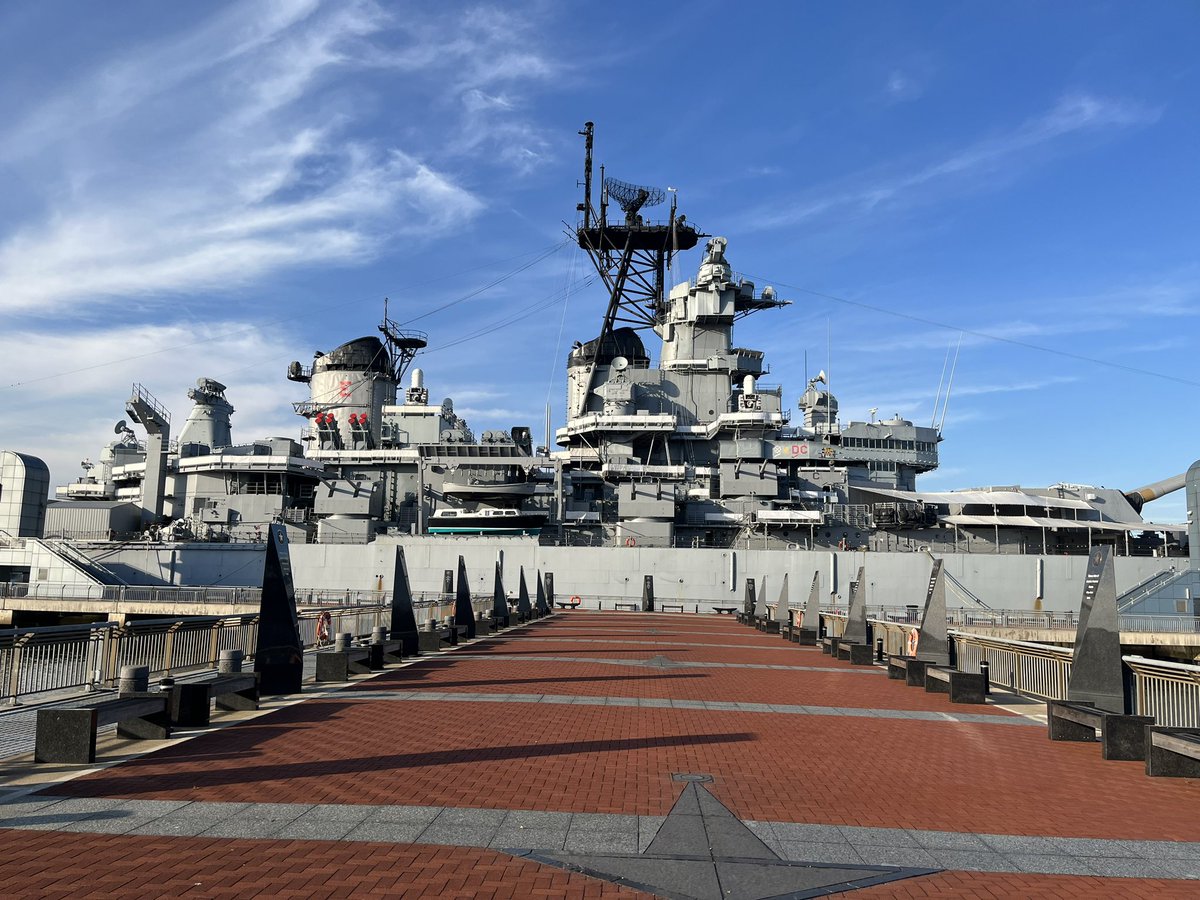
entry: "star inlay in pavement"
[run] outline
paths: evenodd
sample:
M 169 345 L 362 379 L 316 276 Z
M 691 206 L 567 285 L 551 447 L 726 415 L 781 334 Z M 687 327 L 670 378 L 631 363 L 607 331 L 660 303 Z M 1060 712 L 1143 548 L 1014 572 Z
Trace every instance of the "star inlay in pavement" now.
M 647 849 L 639 854 L 596 854 L 509 849 L 513 854 L 664 897 L 682 900 L 786 900 L 827 895 L 937 872 L 933 869 L 795 862 L 781 859 L 701 784 L 702 776 L 686 776 L 689 781 Z

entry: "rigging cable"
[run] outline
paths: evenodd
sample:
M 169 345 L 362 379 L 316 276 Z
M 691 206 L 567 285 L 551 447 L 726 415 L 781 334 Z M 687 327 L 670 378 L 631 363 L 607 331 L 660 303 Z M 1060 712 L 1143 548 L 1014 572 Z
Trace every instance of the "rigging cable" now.
M 747 278 L 775 284 L 785 288 L 850 306 L 947 330 L 954 331 L 988 340 L 1116 369 L 1136 374 L 1149 376 L 1186 385 L 1200 387 L 1200 382 L 1169 374 L 1100 359 L 967 328 L 912 314 L 900 312 L 860 301 L 850 299 L 751 274 L 745 273 Z

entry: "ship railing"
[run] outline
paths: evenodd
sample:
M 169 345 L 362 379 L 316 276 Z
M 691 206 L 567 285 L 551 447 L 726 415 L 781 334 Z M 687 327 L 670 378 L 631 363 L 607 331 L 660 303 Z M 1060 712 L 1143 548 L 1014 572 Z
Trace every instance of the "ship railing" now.
M 1073 660 L 1073 648 L 992 637 L 952 629 L 949 633 L 956 667 L 960 671 L 979 673 L 982 661 L 988 663 L 990 684 L 1036 700 L 1066 699 Z M 1200 666 L 1147 658 L 1136 655 L 1124 655 L 1122 661 L 1132 675 L 1132 709 L 1135 714 L 1155 717 L 1156 724 L 1175 727 L 1200 727 Z M 906 655 L 909 651 L 909 635 L 918 630 L 915 625 L 868 618 L 874 640 L 884 640 L 884 655 Z M 844 632 L 845 614 L 822 613 L 827 634 L 838 636 Z
M 1177 577 L 1179 573 L 1172 567 L 1167 570 L 1155 573 L 1119 596 L 1117 602 L 1119 612 L 1130 609 L 1140 601 L 1150 596 L 1167 582 Z
M 123 665 L 147 666 L 153 678 L 216 668 L 221 649 L 237 649 L 252 659 L 257 642 L 258 614 L 236 616 L 151 619 L 123 624 L 112 622 L 0 630 L 0 701 L 15 706 L 31 696 L 74 690 L 89 692 L 113 689 Z M 375 627 L 390 623 L 390 608 L 383 606 L 356 606 L 302 611 L 298 616 L 301 641 L 304 648 L 316 647 L 317 619 L 326 611 L 332 619 L 331 633 L 348 632 L 358 637 L 369 637 Z
M 131 400 L 139 400 L 147 406 L 162 421 L 169 424 L 171 421 L 171 414 L 141 383 L 133 383 L 131 390 Z

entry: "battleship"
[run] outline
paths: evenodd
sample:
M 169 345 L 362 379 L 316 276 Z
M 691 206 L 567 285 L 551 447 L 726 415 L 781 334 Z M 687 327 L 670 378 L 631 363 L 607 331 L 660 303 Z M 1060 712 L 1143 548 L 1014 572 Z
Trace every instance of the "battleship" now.
M 1143 503 L 1184 487 L 1183 474 L 1130 491 L 1067 483 L 1043 487 L 995 485 L 959 491 L 921 492 L 917 478 L 938 468 L 942 433 L 900 417 L 843 422 L 823 371 L 804 384 L 794 422 L 781 385 L 767 383 L 765 352 L 736 344 L 734 325 L 748 315 L 783 315 L 790 302 L 732 269 L 736 243 L 701 231 L 678 210 L 674 191 L 662 221 L 650 220 L 649 211 L 666 203 L 668 191 L 601 176 L 593 185 L 593 124 L 584 125 L 583 192 L 570 238 L 587 257 L 608 293 L 598 332 L 576 341 L 566 357 L 566 418 L 548 446 L 535 447 L 527 425 L 475 434 L 448 398 L 436 401 L 418 360 L 428 335 L 404 329 L 385 313 L 376 331 L 287 366 L 286 379 L 308 386 L 309 398 L 293 405 L 303 424 L 298 435 L 234 443 L 227 385 L 202 376 L 188 394 L 193 406 L 175 438 L 170 413 L 143 385 L 134 385 L 113 439 L 75 482 L 59 487 L 43 514 L 0 522 L 11 538 L 27 538 L 54 563 L 46 566 L 0 547 L 0 576 L 18 582 L 43 576 L 113 583 L 254 583 L 237 560 L 255 549 L 268 525 L 281 522 L 290 531 L 298 585 L 371 591 L 390 581 L 390 547 L 404 544 L 420 588 L 436 590 L 455 556 L 466 554 L 484 574 L 498 561 L 558 571 L 561 588 L 581 596 L 624 597 L 640 591 L 644 573 L 657 574 L 660 594 L 712 604 L 729 601 L 746 577 L 781 578 L 784 573 L 825 572 L 832 592 L 845 591 L 840 572 L 853 572 L 868 558 L 873 603 L 917 603 L 932 555 L 945 559 L 961 604 L 1014 609 L 1072 606 L 1093 548 L 1112 547 L 1120 589 L 1145 612 L 1176 612 L 1192 595 L 1183 571 L 1194 539 L 1187 526 L 1143 521 Z M 35 457 L 11 453 L 10 484 L 24 482 L 33 499 L 46 486 Z M 669 284 L 677 255 L 694 249 L 703 254 L 693 279 Z

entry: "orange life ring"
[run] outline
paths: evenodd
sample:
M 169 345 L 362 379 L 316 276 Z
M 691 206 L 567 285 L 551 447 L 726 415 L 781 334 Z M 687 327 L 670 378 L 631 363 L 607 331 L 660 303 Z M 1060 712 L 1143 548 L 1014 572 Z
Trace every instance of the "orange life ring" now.
M 912 656 L 916 656 L 919 635 L 917 629 L 910 629 L 907 634 L 906 643 L 907 655 Z
M 625 546 L 631 548 L 636 546 L 636 541 L 634 537 L 627 537 L 625 541 Z
M 578 595 L 574 595 L 570 597 L 569 603 L 573 605 L 578 605 L 582 603 L 581 599 Z

